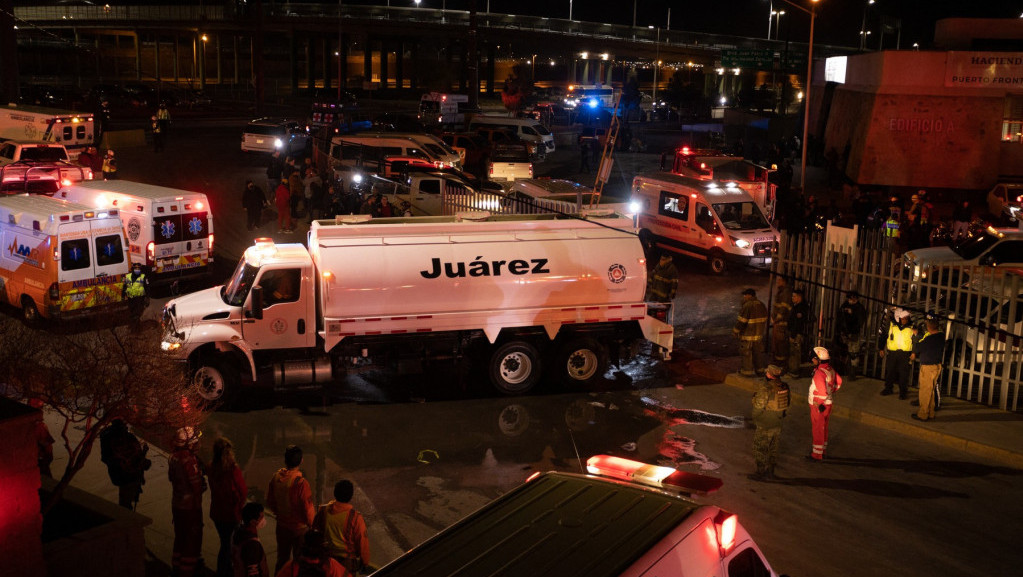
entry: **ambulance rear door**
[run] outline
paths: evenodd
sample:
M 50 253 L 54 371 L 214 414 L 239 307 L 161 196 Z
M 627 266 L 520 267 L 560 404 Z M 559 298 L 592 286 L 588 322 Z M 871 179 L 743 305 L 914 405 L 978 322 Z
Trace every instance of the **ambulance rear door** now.
M 120 220 L 114 216 L 110 218 L 77 220 L 63 223 L 58 228 L 57 243 L 59 298 L 59 310 L 64 314 L 92 307 L 121 302 L 121 290 L 124 276 L 128 271 L 128 262 Z
M 157 201 L 153 203 L 153 230 L 152 271 L 157 274 L 188 270 L 194 272 L 207 267 L 212 258 L 210 243 L 212 236 L 212 228 L 208 204 L 201 195 L 192 195 L 168 201 Z

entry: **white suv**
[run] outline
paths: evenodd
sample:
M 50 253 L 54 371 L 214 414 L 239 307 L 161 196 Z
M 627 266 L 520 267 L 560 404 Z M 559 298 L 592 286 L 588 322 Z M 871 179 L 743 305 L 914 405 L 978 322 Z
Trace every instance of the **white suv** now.
M 296 121 L 274 118 L 261 118 L 251 121 L 243 130 L 241 141 L 241 150 L 245 152 L 258 152 L 269 153 L 278 150 L 287 155 L 304 152 L 310 139 L 309 135 L 304 128 Z
M 939 266 L 962 266 L 1023 267 L 1023 230 L 988 228 L 980 234 L 955 247 L 929 247 L 906 252 L 903 257 L 903 264 L 913 286 L 928 277 L 931 268 Z M 968 278 L 951 279 L 956 285 L 965 282 L 969 279 Z

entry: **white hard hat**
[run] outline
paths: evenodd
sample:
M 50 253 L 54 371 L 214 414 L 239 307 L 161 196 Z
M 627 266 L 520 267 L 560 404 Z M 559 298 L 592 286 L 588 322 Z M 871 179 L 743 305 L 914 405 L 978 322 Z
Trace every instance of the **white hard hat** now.
M 815 357 L 822 361 L 830 360 L 830 356 L 829 352 L 826 348 L 822 347 L 814 347 L 813 352 Z
M 910 312 L 901 308 L 897 308 L 893 311 L 893 315 L 896 320 L 900 320 L 904 318 L 908 318 L 911 316 Z

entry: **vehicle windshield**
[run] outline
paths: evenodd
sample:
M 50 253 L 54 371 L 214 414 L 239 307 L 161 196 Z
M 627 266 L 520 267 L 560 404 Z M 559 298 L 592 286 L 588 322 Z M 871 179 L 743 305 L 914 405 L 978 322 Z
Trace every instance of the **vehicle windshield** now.
M 530 125 L 536 132 L 543 136 L 547 136 L 553 134 L 546 127 L 541 124 Z
M 242 258 L 228 282 L 222 288 L 221 295 L 225 303 L 231 306 L 243 306 L 254 281 L 259 271 L 259 268 L 248 264 L 244 258 Z
M 711 206 L 720 219 L 723 225 L 727 230 L 744 231 L 769 228 L 770 226 L 760 209 L 754 202 L 748 201 L 744 202 L 716 203 Z
M 63 147 L 49 146 L 42 147 L 29 147 L 23 148 L 21 155 L 21 160 L 28 161 L 53 162 L 69 160 Z
M 999 241 L 999 237 L 986 231 L 980 235 L 972 238 L 957 246 L 952 249 L 965 260 L 972 260 L 977 258 L 989 248 Z

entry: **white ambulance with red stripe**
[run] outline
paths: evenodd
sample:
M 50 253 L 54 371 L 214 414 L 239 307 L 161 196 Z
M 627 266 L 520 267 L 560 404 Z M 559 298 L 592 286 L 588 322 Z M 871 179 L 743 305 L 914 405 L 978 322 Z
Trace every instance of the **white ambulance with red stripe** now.
M 116 309 L 126 308 L 122 298 L 123 278 L 128 273 L 130 264 L 122 226 L 117 210 L 96 210 L 87 206 L 38 195 L 0 196 L 0 299 L 20 309 L 25 319 L 30 322 L 46 319 L 60 320 L 94 314 L 106 314 Z
M 206 195 L 202 193 L 122 180 L 97 181 L 80 182 L 61 188 L 53 197 L 80 203 L 99 210 L 116 209 L 123 222 L 133 262 L 143 262 L 151 284 L 155 286 L 205 278 L 209 275 L 214 256 L 213 250 L 214 238 L 212 213 Z
M 246 251 L 228 284 L 174 299 L 164 307 L 164 349 L 187 363 L 211 402 L 232 397 L 241 385 L 259 384 L 284 389 L 330 382 L 349 367 L 369 360 L 412 361 L 471 358 L 484 361 L 491 383 L 504 394 L 522 394 L 536 386 L 542 374 L 579 384 L 602 378 L 610 361 L 630 358 L 634 342 L 649 341 L 666 359 L 672 348 L 673 327 L 648 316 L 644 299 L 647 272 L 641 244 L 622 217 L 556 218 L 552 215 L 496 215 L 472 213 L 445 217 L 371 218 L 365 215 L 313 222 L 307 247 L 261 239 Z

